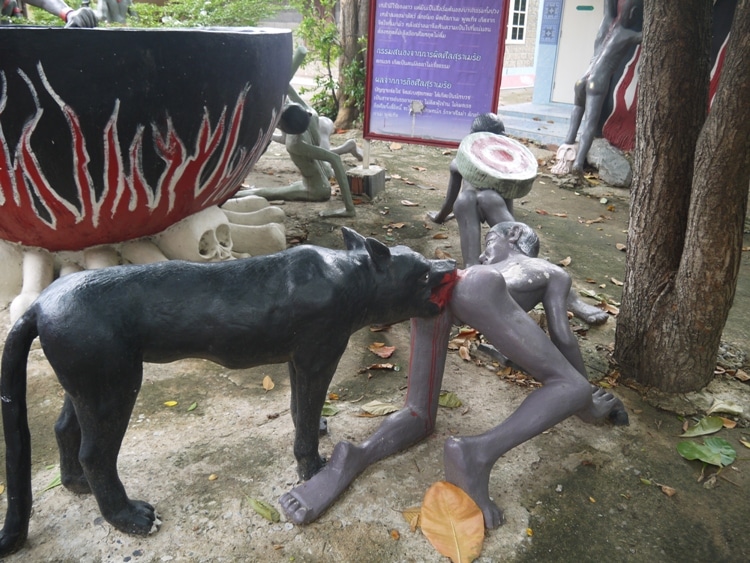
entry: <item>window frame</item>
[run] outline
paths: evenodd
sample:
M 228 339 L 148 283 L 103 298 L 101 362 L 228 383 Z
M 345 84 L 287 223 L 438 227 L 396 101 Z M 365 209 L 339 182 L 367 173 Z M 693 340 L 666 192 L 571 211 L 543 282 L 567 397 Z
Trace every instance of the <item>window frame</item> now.
M 509 10 L 507 26 L 505 44 L 526 44 L 529 0 L 512 0 L 509 4 Z M 522 35 L 522 39 L 512 38 L 515 31 L 520 31 Z M 514 23 L 516 16 L 521 23 Z

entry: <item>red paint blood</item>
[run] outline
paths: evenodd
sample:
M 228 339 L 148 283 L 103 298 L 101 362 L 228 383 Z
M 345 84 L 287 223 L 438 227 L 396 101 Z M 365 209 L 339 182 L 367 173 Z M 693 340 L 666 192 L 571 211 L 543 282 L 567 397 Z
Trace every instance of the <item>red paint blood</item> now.
M 457 280 L 457 271 L 454 270 L 444 275 L 440 283 L 440 284 L 433 289 L 430 301 L 438 305 L 442 310 L 447 304 L 450 298 L 454 286 Z

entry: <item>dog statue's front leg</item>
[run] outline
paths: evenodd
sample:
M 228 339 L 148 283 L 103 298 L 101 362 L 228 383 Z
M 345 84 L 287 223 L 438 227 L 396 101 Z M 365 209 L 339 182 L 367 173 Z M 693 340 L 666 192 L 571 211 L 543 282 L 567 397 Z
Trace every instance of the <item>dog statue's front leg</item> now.
M 303 362 L 294 359 L 289 365 L 290 378 L 292 389 L 292 403 L 291 407 L 295 428 L 294 453 L 298 465 L 297 469 L 300 479 L 305 480 L 309 479 L 323 468 L 325 461 L 319 453 L 320 418 L 327 394 L 329 384 L 332 378 L 340 357 L 336 356 L 335 360 L 331 361 L 321 369 L 319 360 L 315 361 L 314 369 L 309 370 L 307 366 L 300 367 Z

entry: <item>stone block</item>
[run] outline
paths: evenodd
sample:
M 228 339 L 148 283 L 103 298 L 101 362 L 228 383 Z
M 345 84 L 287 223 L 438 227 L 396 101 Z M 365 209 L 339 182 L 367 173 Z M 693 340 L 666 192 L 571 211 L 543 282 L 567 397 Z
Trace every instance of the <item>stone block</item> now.
M 385 190 L 385 170 L 377 166 L 371 166 L 365 169 L 361 165 L 347 171 L 349 185 L 352 195 L 360 195 L 364 194 L 372 199 Z

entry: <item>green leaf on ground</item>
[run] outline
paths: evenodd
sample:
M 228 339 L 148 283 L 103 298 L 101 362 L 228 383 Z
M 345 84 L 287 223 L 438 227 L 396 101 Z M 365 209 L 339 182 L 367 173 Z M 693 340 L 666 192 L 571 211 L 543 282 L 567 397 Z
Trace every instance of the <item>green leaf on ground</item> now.
M 249 503 L 253 510 L 266 519 L 272 522 L 276 523 L 280 521 L 280 514 L 273 506 L 266 502 L 258 499 L 253 498 L 248 496 L 247 498 Z
M 720 417 L 712 416 L 702 418 L 696 425 L 695 425 L 687 429 L 681 436 L 684 437 L 692 437 L 712 434 L 721 430 L 723 426 L 723 422 Z
M 698 460 L 711 465 L 722 467 L 730 465 L 736 459 L 736 452 L 729 442 L 721 438 L 715 437 L 709 437 L 704 440 L 704 444 L 700 444 L 696 442 L 686 441 L 680 442 L 677 446 L 677 450 L 685 459 L 692 460 Z
M 444 391 L 440 393 L 439 400 L 439 405 L 448 408 L 457 408 L 463 405 L 461 400 L 455 393 L 451 392 L 446 392 Z
M 322 411 L 322 416 L 327 416 L 325 417 L 334 416 L 339 413 L 339 409 L 331 404 L 330 402 L 326 401 L 324 404 Z
M 61 475 L 58 473 L 53 479 L 43 490 L 44 491 L 45 491 L 61 486 Z

